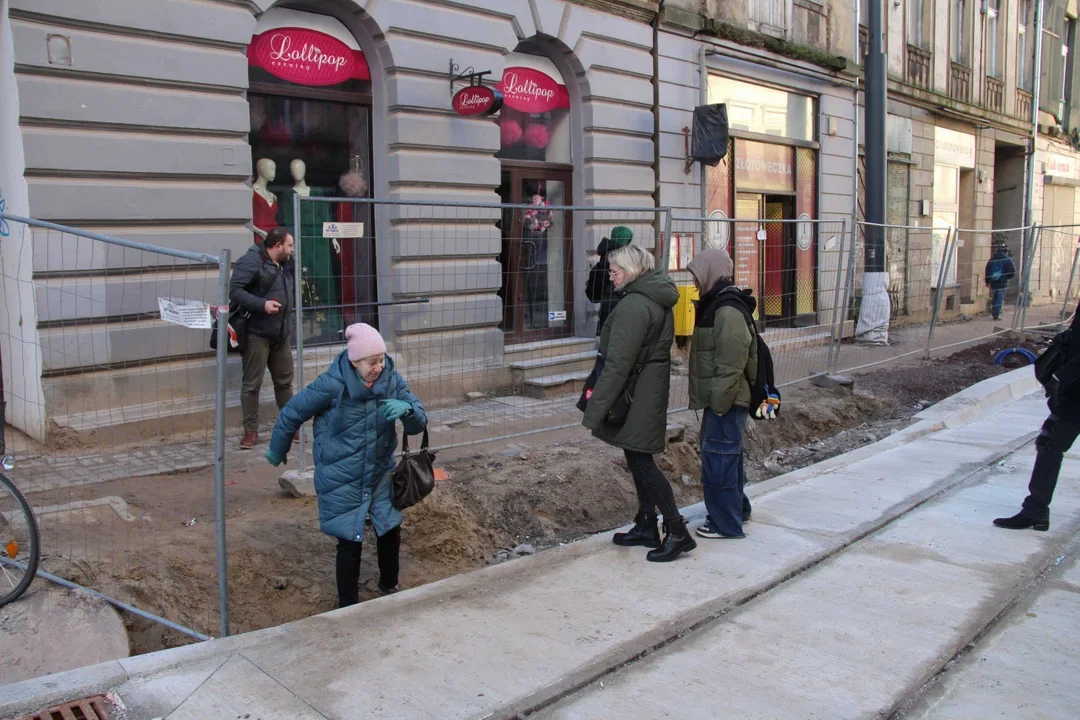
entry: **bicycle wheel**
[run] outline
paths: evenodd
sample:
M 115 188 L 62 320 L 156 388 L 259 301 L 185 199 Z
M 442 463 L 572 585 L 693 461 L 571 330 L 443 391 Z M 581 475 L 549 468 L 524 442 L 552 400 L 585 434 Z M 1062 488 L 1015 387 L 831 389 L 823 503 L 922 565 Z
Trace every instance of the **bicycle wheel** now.
M 38 567 L 40 547 L 37 526 L 31 507 L 11 481 L 0 473 L 0 606 L 10 603 L 22 595 L 34 579 Z

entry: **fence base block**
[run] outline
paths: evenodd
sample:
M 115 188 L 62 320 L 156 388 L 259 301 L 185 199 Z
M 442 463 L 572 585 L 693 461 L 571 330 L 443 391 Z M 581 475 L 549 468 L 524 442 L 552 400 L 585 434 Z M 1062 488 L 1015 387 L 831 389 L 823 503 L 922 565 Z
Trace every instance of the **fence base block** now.
M 810 382 L 817 387 L 829 388 L 841 386 L 854 390 L 854 379 L 846 376 L 838 375 L 830 375 L 822 373 L 814 375 L 810 378 Z
M 314 470 L 311 470 L 302 472 L 298 470 L 287 470 L 279 479 L 279 487 L 293 497 L 297 498 L 308 497 L 312 497 L 316 495 L 314 485 Z

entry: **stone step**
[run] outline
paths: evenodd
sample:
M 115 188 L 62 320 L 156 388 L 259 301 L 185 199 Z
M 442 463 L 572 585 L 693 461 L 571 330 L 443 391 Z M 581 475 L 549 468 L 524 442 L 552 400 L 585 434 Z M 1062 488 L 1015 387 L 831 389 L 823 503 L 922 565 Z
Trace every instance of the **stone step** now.
M 511 365 L 525 361 L 590 351 L 595 352 L 597 345 L 597 337 L 570 337 L 560 339 L 539 341 L 514 345 L 507 345 L 504 350 L 504 356 L 507 363 Z
M 584 386 L 584 382 L 591 371 L 591 367 L 586 370 L 580 370 L 532 378 L 524 381 L 522 389 L 525 396 L 530 398 L 541 399 L 570 395 L 579 394 Z
M 523 382 L 535 378 L 584 370 L 587 374 L 592 368 L 595 362 L 596 354 L 595 350 L 517 362 L 510 364 L 516 388 L 520 386 Z

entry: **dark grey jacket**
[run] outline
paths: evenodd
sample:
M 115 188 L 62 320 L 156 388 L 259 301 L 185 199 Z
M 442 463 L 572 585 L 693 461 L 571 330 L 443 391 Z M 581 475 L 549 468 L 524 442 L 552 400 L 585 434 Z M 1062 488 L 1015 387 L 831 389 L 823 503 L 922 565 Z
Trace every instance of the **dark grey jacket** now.
M 287 338 L 294 320 L 291 316 L 294 300 L 294 270 L 291 260 L 279 266 L 270 259 L 262 242 L 254 245 L 235 263 L 230 283 L 231 312 L 244 309 L 252 314 L 246 331 L 257 336 L 279 341 Z M 281 310 L 273 316 L 265 313 L 265 302 L 269 300 L 275 300 L 281 304 Z

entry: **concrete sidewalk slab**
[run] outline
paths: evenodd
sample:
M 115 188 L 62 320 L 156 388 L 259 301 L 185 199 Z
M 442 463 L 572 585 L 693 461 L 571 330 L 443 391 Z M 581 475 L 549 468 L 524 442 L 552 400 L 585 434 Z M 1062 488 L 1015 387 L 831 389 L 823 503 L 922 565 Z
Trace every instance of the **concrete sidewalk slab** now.
M 115 689 L 132 710 L 131 719 L 164 716 L 183 706 L 195 677 L 214 682 L 229 658 L 242 657 L 228 668 L 229 686 L 238 694 L 270 678 L 293 697 L 285 701 L 327 717 L 509 717 L 559 698 L 590 680 L 721 615 L 838 552 L 1030 439 L 1036 427 L 1014 421 L 1012 442 L 991 446 L 955 443 L 947 453 L 927 435 L 945 426 L 939 421 L 921 423 L 847 459 L 835 459 L 768 485 L 757 497 L 750 539 L 737 542 L 701 542 L 698 549 L 678 562 L 660 566 L 644 561 L 644 551 L 612 546 L 609 533 L 523 559 L 276 628 L 123 661 L 0 689 L 0 715 L 30 710 L 101 689 Z M 842 522 L 826 528 L 802 518 L 837 503 L 843 505 Z M 279 717 L 268 694 L 266 703 L 254 696 L 245 712 L 265 718 Z M 878 478 L 888 478 L 881 496 L 867 491 Z M 971 398 L 962 411 L 995 406 Z M 993 418 L 979 421 L 986 433 L 995 423 Z
M 952 668 L 927 687 L 912 707 L 903 713 L 904 718 L 922 718 L 937 720 L 966 720 L 970 718 L 1008 717 L 1019 720 L 1075 717 L 1080 706 L 1080 687 L 1075 680 L 1080 674 L 1080 647 L 1076 642 L 1076 622 L 1080 614 L 1080 585 L 1071 580 L 1080 580 L 1080 567 L 1074 552 L 1063 568 L 1056 569 L 1042 585 L 1036 588 L 989 632 Z
M 1023 586 L 1052 564 L 1080 528 L 1080 503 L 1073 501 L 1058 509 L 1059 527 L 1048 533 L 1009 533 L 987 523 L 970 523 L 971 505 L 992 506 L 998 500 L 986 497 L 1000 489 L 974 479 L 960 488 L 949 491 L 805 573 L 734 611 L 709 627 L 611 675 L 538 715 L 542 718 L 656 717 L 687 718 L 726 716 L 745 718 L 857 718 L 891 714 L 907 694 L 921 687 L 1004 610 Z M 972 712 L 955 717 L 990 717 L 985 713 Z

